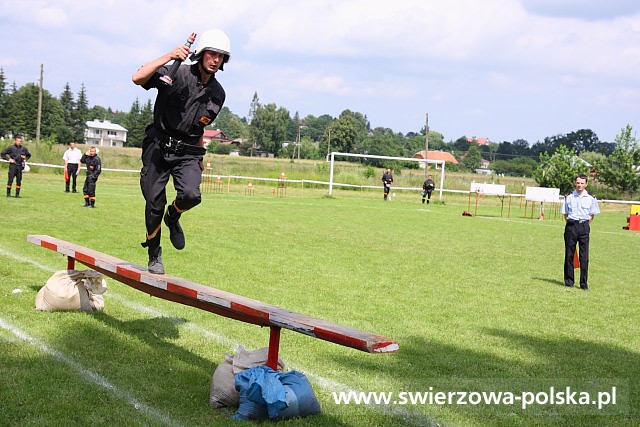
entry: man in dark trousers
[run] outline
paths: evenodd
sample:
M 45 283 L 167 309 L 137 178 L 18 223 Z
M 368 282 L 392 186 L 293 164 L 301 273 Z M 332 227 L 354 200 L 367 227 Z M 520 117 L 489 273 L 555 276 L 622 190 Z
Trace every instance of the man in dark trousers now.
M 432 175 L 428 175 L 427 181 L 426 179 L 423 184 L 422 201 L 423 205 L 425 202 L 425 196 L 427 199 L 427 204 L 431 203 L 430 202 L 431 195 L 433 191 L 435 188 L 435 184 L 432 178 Z
M 161 224 L 163 220 L 169 229 L 171 243 L 178 250 L 185 248 L 185 237 L 179 221 L 181 214 L 202 202 L 200 190 L 203 156 L 206 151 L 203 145 L 204 128 L 215 120 L 225 101 L 225 91 L 214 76 L 230 60 L 230 40 L 224 32 L 216 29 L 207 31 L 199 37 L 193 52 L 186 45 L 182 45 L 141 67 L 132 77 L 133 82 L 147 90 L 154 88 L 158 90 L 154 108 L 154 121 L 146 130 L 146 135 L 142 145 L 142 167 L 140 180 L 141 190 L 146 202 L 145 210 L 146 240 L 141 244 L 148 249 L 148 271 L 157 274 L 165 274 L 161 256 Z M 191 64 L 180 65 L 170 85 L 165 83 L 169 68 L 166 64 L 172 60 L 184 61 L 191 52 Z M 171 175 L 177 195 L 165 211 L 167 201 L 165 188 Z
M 384 193 L 384 200 L 387 200 L 390 191 L 390 187 L 393 182 L 393 176 L 390 168 L 387 168 L 385 173 L 383 174 L 382 178 Z
M 72 187 L 73 193 L 77 193 L 76 186 L 77 180 L 77 176 L 79 169 L 79 165 L 83 154 L 80 149 L 76 148 L 76 143 L 73 141 L 69 143 L 69 147 L 63 155 L 65 174 L 65 192 L 69 193 L 70 187 L 70 183 L 72 183 Z
M 26 161 L 30 159 L 31 155 L 28 149 L 22 145 L 23 137 L 19 135 L 15 137 L 14 144 L 9 146 L 0 153 L 1 158 L 9 161 L 9 168 L 7 186 L 7 197 L 11 197 L 11 191 L 13 184 L 14 176 L 16 180 L 16 187 L 15 198 L 20 198 L 22 175 L 24 169 L 26 165 Z
M 84 207 L 95 208 L 95 196 L 96 184 L 101 171 L 101 160 L 97 155 L 97 151 L 95 146 L 91 146 L 89 151 L 86 152 L 81 158 L 81 163 L 86 165 L 86 177 L 83 189 L 83 192 L 85 203 Z
M 586 191 L 588 181 L 587 176 L 583 174 L 579 174 L 575 179 L 575 189 L 571 194 L 567 195 L 561 208 L 561 212 L 566 222 L 564 233 L 565 250 L 564 267 L 564 282 L 567 287 L 574 287 L 574 255 L 577 244 L 579 248 L 580 278 L 580 288 L 588 292 L 589 235 L 590 233 L 590 223 L 596 214 L 600 213 L 600 211 L 597 200 Z

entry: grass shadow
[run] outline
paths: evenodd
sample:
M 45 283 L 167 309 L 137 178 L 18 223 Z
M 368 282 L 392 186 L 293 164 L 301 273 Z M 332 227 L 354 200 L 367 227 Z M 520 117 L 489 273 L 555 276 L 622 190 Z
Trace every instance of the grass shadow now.
M 535 280 L 549 283 L 550 284 L 556 285 L 560 286 L 565 287 L 565 285 L 563 281 L 556 279 L 552 279 L 540 277 L 532 277 L 532 280 Z
M 412 336 L 400 341 L 400 351 L 381 363 L 380 356 L 362 357 L 335 356 L 333 362 L 352 370 L 368 371 L 365 375 L 374 375 L 392 382 L 394 392 L 422 392 L 493 391 L 534 392 L 565 389 L 569 385 L 573 391 L 588 391 L 593 397 L 599 392 L 609 392 L 616 386 L 617 403 L 599 410 L 594 406 L 531 405 L 525 410 L 516 405 L 418 405 L 403 408 L 446 423 L 453 422 L 468 425 L 483 425 L 502 426 L 547 424 L 551 425 L 612 426 L 634 425 L 640 414 L 637 406 L 640 378 L 640 355 L 626 349 L 584 339 L 572 338 L 551 338 L 528 335 L 504 329 L 486 329 L 482 332 L 508 350 L 503 358 L 498 355 L 502 350 L 482 352 Z M 523 357 L 513 357 L 513 352 L 520 353 Z M 362 390 L 366 392 L 381 390 Z

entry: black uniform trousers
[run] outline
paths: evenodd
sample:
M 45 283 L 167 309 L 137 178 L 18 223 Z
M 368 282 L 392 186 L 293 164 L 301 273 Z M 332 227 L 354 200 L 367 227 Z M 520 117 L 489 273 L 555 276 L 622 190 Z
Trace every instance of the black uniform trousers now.
M 69 191 L 70 183 L 71 181 L 72 183 L 72 189 L 75 193 L 76 190 L 77 176 L 79 165 L 75 163 L 67 163 L 67 174 L 68 178 L 66 182 L 66 191 Z
M 83 194 L 85 198 L 88 198 L 92 200 L 95 200 L 95 195 L 96 185 L 98 178 L 99 177 L 92 175 L 94 174 L 88 174 L 86 177 L 85 182 L 83 188 Z
M 183 154 L 176 154 L 167 152 L 160 147 L 155 138 L 146 137 L 143 143 L 142 158 L 143 165 L 140 178 L 140 184 L 143 196 L 146 202 L 145 209 L 145 221 L 147 233 L 147 244 L 151 249 L 160 245 L 161 224 L 167 202 L 166 195 L 166 187 L 169 177 L 173 177 L 173 183 L 177 194 L 174 203 L 179 214 L 194 207 L 201 202 L 200 186 L 202 177 L 202 156 Z
M 10 163 L 9 166 L 7 186 L 7 189 L 11 189 L 15 177 L 16 180 L 16 187 L 17 189 L 21 188 L 22 175 L 23 171 L 22 165 L 17 163 Z
M 565 226 L 564 236 L 565 248 L 564 271 L 564 281 L 566 286 L 574 286 L 574 255 L 577 244 L 579 248 L 580 278 L 580 287 L 584 289 L 588 287 L 589 242 L 589 238 L 590 228 L 589 221 L 578 222 L 568 219 Z

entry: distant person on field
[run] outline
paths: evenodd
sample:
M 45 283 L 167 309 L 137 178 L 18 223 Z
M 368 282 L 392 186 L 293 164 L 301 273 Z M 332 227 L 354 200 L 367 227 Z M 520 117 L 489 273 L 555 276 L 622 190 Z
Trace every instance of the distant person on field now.
M 77 175 L 79 171 L 79 165 L 83 154 L 82 154 L 81 150 L 76 147 L 76 143 L 73 141 L 69 143 L 69 148 L 65 152 L 63 156 L 64 163 L 65 177 L 65 192 L 69 193 L 70 189 L 70 182 L 72 182 L 72 189 L 73 193 L 77 193 L 76 187 Z
M 11 191 L 13 184 L 14 176 L 16 180 L 16 187 L 15 198 L 20 198 L 21 185 L 22 179 L 22 173 L 25 168 L 27 159 L 30 159 L 31 155 L 28 149 L 22 145 L 23 137 L 19 135 L 15 137 L 15 143 L 4 149 L 0 154 L 1 158 L 9 161 L 9 168 L 7 186 L 7 197 L 11 197 Z
M 422 201 L 423 205 L 425 202 L 425 196 L 427 199 L 427 204 L 431 203 L 430 202 L 431 195 L 433 191 L 435 188 L 435 184 L 432 178 L 432 175 L 428 175 L 427 181 L 426 179 L 423 184 Z
M 385 173 L 383 174 L 382 178 L 384 193 L 384 200 L 387 200 L 390 191 L 390 187 L 393 182 L 393 176 L 390 168 L 387 168 Z
M 81 163 L 86 165 L 86 177 L 83 189 L 83 192 L 85 203 L 84 207 L 95 208 L 95 198 L 96 184 L 101 171 L 101 160 L 97 155 L 97 151 L 95 146 L 91 146 L 89 151 L 86 152 L 81 158 Z
M 574 253 L 578 244 L 579 249 L 580 277 L 580 285 L 581 289 L 588 291 L 589 237 L 590 231 L 590 223 L 600 211 L 597 200 L 586 191 L 588 181 L 587 176 L 583 174 L 579 174 L 575 179 L 575 189 L 571 194 L 567 195 L 561 208 L 561 212 L 566 222 L 564 233 L 565 250 L 564 267 L 564 282 L 567 287 L 574 287 Z

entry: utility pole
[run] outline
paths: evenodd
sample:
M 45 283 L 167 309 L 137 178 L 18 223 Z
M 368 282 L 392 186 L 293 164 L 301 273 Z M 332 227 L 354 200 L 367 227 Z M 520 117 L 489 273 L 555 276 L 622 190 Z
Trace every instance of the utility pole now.
M 41 125 L 42 108 L 43 86 L 43 65 L 42 63 L 40 69 L 39 89 L 38 104 L 37 119 L 36 140 L 37 145 L 40 143 Z
M 428 157 L 429 137 L 428 113 L 426 113 L 426 119 L 425 132 L 426 136 L 425 139 L 425 161 L 426 159 L 425 166 L 425 179 L 427 178 L 428 174 L 428 166 L 429 168 Z

